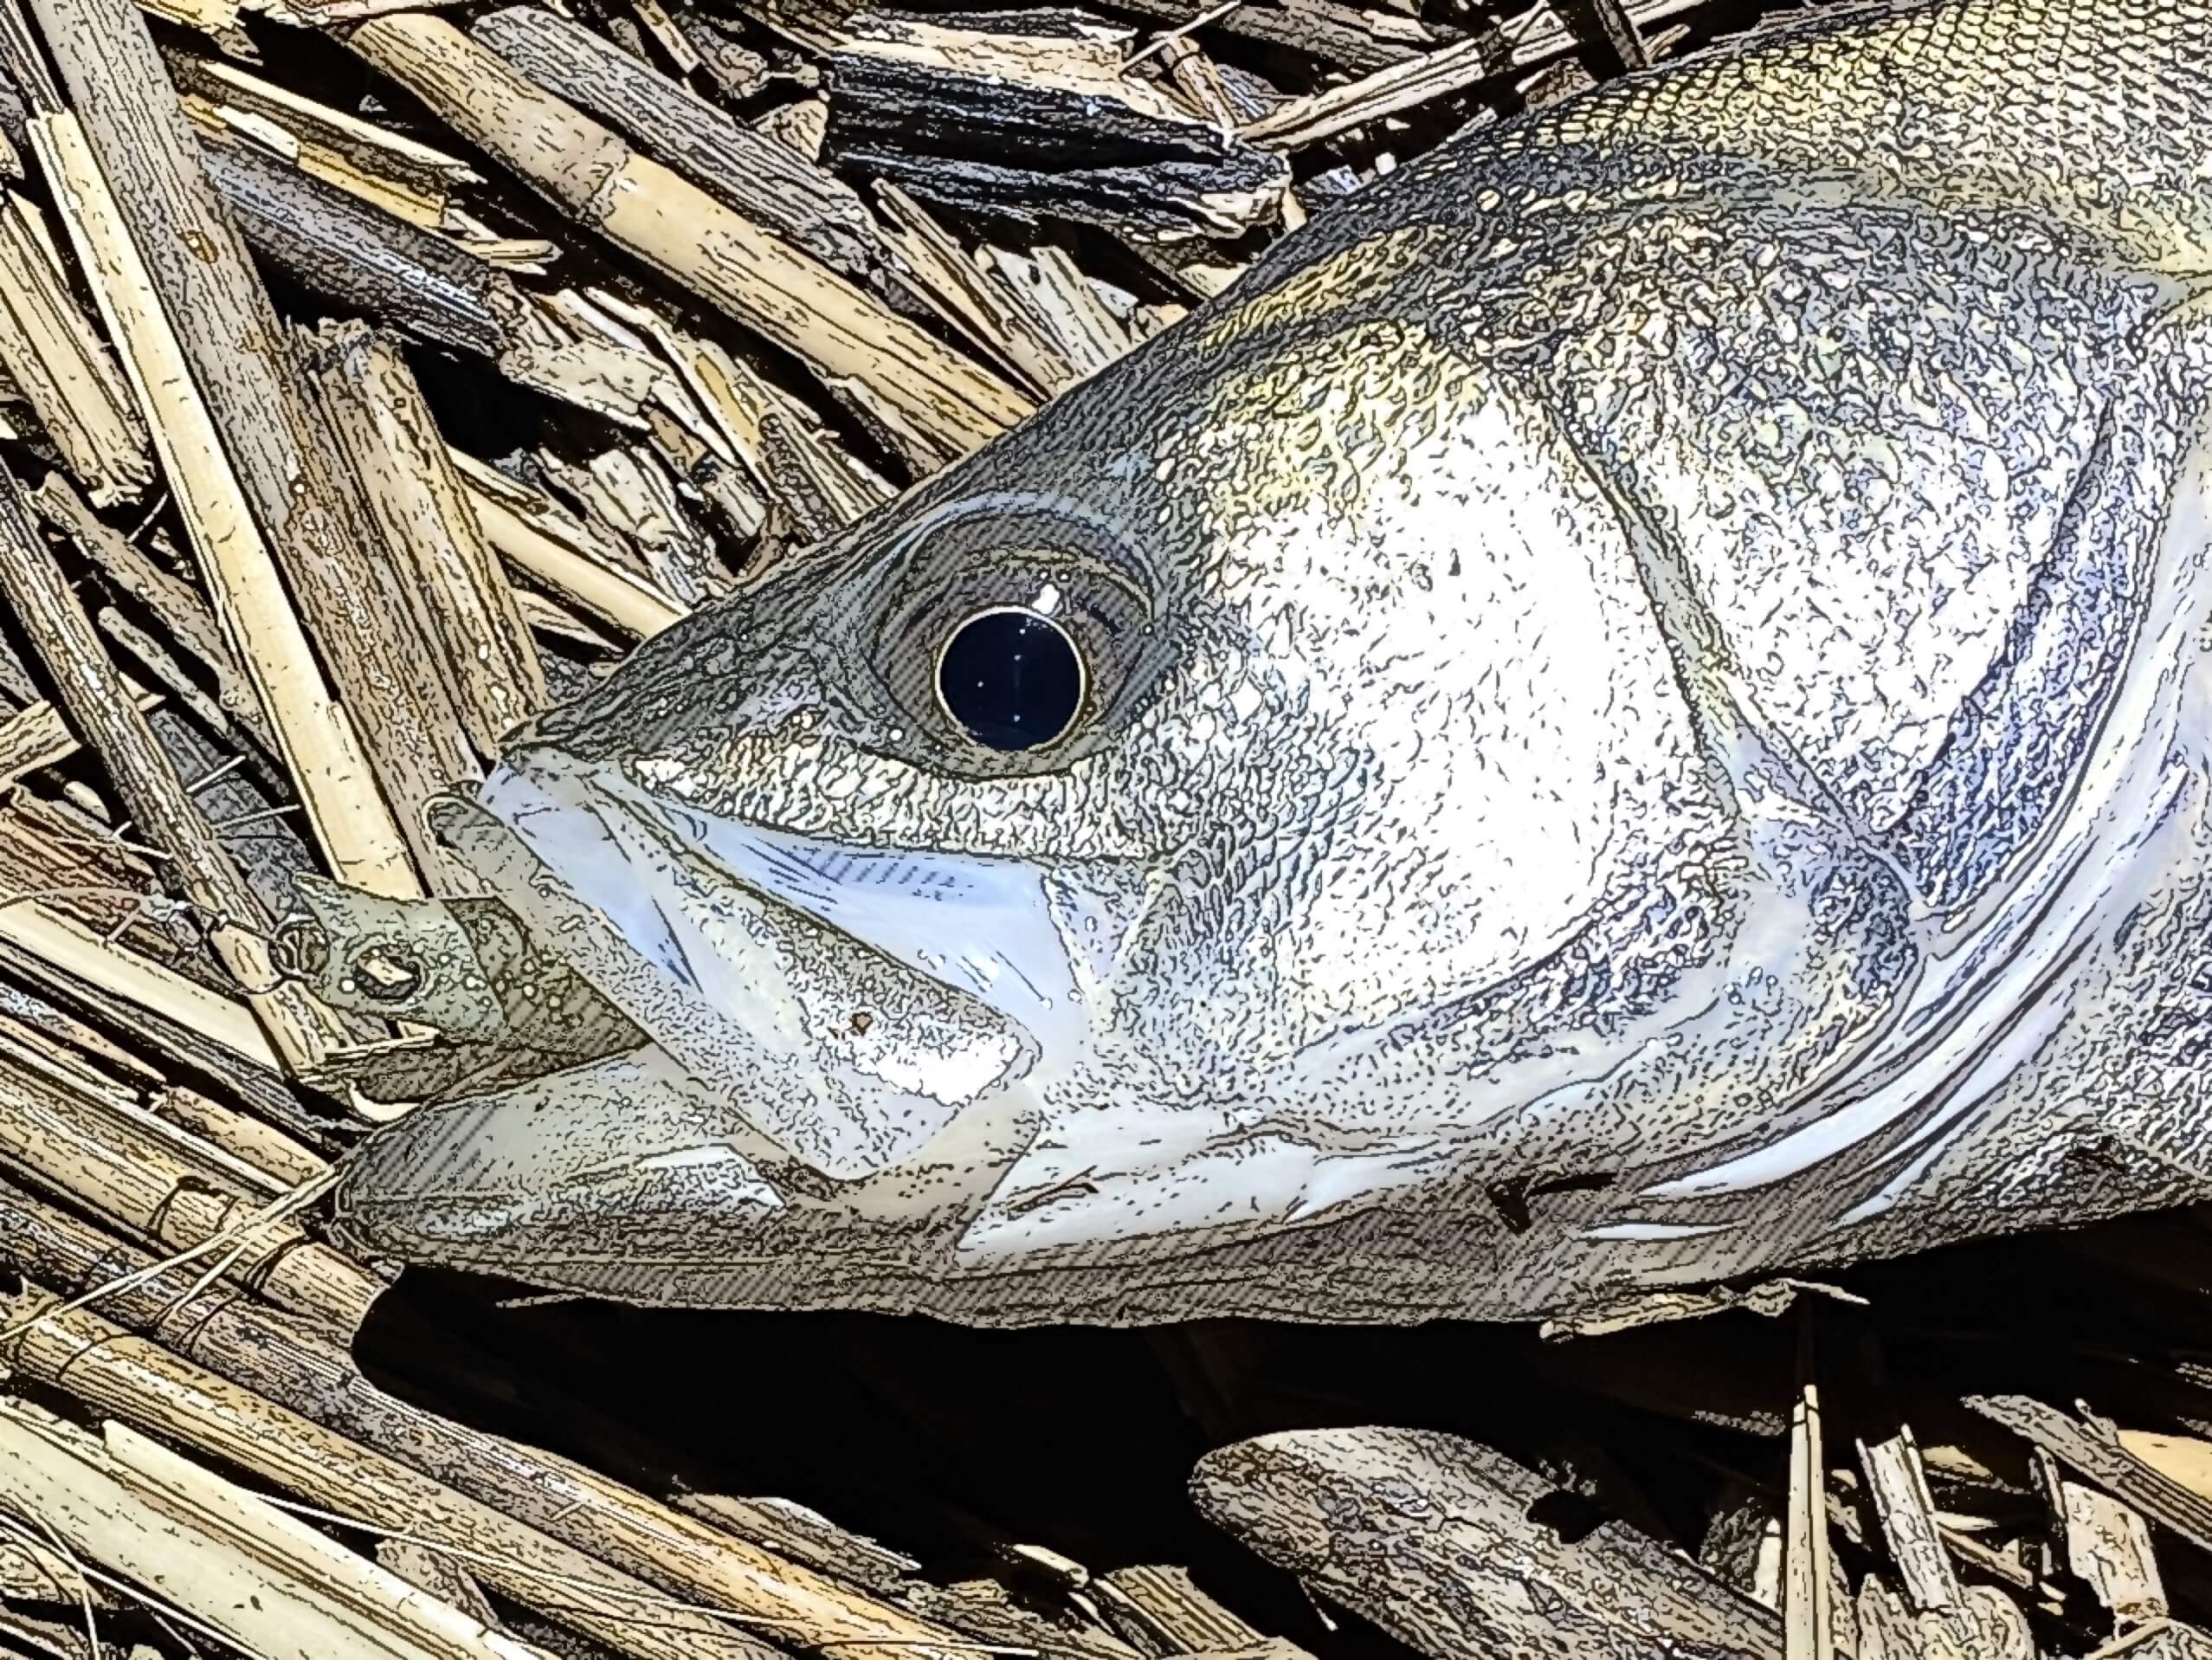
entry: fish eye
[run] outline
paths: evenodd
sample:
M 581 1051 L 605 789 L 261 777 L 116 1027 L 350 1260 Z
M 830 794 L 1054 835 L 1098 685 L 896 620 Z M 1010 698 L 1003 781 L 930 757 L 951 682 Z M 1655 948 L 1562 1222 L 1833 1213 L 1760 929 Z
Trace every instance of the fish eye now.
M 917 729 L 914 738 L 945 763 L 995 776 L 1068 765 L 1080 760 L 1165 662 L 1165 638 L 1155 619 L 1156 579 L 1143 552 L 1116 525 L 1064 501 L 992 494 L 951 504 L 918 520 L 885 550 L 881 585 L 867 609 L 855 613 L 848 647 L 867 656 L 852 666 L 883 696 L 881 731 Z
M 1051 618 L 1027 606 L 985 607 L 967 616 L 948 632 L 938 653 L 935 672 L 935 693 L 944 711 L 972 741 L 986 748 L 1011 753 L 1051 745 L 1067 731 L 1084 705 L 1087 672 L 1081 651 L 1072 636 Z

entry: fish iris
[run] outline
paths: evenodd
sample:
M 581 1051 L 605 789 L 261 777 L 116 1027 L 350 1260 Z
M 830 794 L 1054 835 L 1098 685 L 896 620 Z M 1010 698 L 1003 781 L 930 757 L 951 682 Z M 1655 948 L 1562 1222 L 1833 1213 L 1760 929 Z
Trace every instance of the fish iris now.
M 1083 698 L 1085 671 L 1080 655 L 1067 634 L 1044 615 L 1023 607 L 986 610 L 970 617 L 951 633 L 939 654 L 936 676 L 938 695 L 947 714 L 975 743 L 997 751 L 1022 751 L 1048 744 L 1063 734 L 1074 720 Z

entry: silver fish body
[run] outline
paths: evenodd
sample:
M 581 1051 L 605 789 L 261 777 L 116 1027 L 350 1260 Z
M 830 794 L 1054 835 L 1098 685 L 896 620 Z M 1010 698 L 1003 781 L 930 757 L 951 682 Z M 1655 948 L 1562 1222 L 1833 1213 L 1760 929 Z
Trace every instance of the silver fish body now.
M 976 1322 L 1174 1320 L 1232 1312 L 1351 1321 L 1527 1314 L 1642 1288 L 1808 1267 L 2204 1196 L 2212 1187 L 2212 894 L 2206 890 L 2212 361 L 2212 3 L 1957 0 L 1830 13 L 1448 145 L 1290 238 L 1228 295 L 803 560 L 648 643 L 598 693 L 540 721 L 444 830 L 532 935 L 606 1001 L 608 1053 L 410 1115 L 357 1153 L 339 1203 L 364 1246 L 643 1302 L 921 1309 Z M 951 640 L 988 610 L 1016 611 L 1080 656 L 1080 710 L 1057 742 L 996 750 L 970 740 L 941 684 Z

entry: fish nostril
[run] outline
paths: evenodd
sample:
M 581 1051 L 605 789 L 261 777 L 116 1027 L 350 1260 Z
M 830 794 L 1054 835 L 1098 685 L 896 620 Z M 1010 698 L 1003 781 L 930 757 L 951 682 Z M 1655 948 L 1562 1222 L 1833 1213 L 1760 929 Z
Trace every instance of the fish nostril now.
M 307 916 L 289 920 L 278 928 L 271 942 L 272 964 L 280 975 L 288 979 L 313 980 L 320 979 L 327 969 L 332 952 L 328 934 L 319 922 Z

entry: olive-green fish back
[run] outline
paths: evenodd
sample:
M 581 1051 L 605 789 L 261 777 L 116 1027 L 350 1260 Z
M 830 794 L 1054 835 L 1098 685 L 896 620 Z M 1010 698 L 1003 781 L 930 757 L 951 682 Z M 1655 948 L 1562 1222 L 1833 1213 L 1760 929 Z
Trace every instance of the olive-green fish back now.
M 2212 0 L 1978 0 L 1933 4 L 1920 0 L 1811 15 L 1734 54 L 1725 51 L 1656 75 L 1620 81 L 1460 150 L 1466 161 L 1566 145 L 1680 148 L 1686 154 L 1770 163 L 1789 176 L 1885 176 L 1922 201 L 2039 208 L 2109 241 L 2128 262 L 2176 274 L 2212 269 Z

